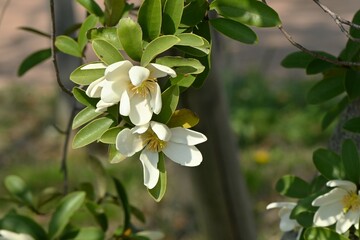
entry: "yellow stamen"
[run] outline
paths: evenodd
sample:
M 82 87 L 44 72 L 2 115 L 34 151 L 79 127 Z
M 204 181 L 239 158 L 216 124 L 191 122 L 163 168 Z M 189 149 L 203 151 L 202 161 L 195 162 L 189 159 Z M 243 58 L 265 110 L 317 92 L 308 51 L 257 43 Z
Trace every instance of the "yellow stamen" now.
M 343 208 L 343 212 L 346 213 L 352 210 L 360 210 L 360 197 L 354 192 L 352 191 L 343 197 L 342 202 Z
M 156 89 L 157 79 L 155 78 L 148 79 L 144 81 L 138 86 L 134 86 L 131 84 L 130 88 L 133 93 L 138 94 L 144 98 L 151 94 L 151 92 L 155 90 Z
M 143 139 L 143 143 L 144 141 L 146 145 L 146 149 L 156 152 L 160 152 L 166 147 L 167 143 L 166 141 L 160 140 L 154 132 L 150 129 L 149 129 L 142 135 Z

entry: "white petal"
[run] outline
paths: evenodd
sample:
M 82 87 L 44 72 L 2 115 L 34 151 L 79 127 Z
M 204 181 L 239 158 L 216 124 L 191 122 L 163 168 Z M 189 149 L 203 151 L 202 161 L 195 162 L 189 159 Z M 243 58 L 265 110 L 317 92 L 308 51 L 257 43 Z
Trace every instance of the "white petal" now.
M 170 140 L 172 142 L 184 144 L 189 145 L 194 145 L 202 143 L 206 141 L 207 140 L 206 136 L 201 133 L 188 129 L 181 127 L 176 127 L 170 129 L 172 133 L 172 136 Z
M 141 83 L 149 78 L 150 72 L 148 69 L 140 66 L 133 66 L 129 71 L 129 75 L 131 83 L 135 86 L 139 86 Z
M 335 223 L 340 217 L 342 213 L 342 204 L 340 203 L 334 203 L 336 204 L 332 204 L 320 206 L 320 207 L 316 212 L 313 219 L 314 225 L 321 227 L 329 226 Z
M 147 67 L 150 71 L 150 77 L 153 78 L 157 78 L 164 77 L 168 75 L 169 75 L 174 78 L 175 76 L 176 78 L 176 72 L 171 68 L 160 64 L 150 63 Z
M 356 185 L 352 182 L 344 180 L 332 180 L 327 182 L 327 186 L 332 187 L 339 187 L 349 191 L 354 191 L 355 193 L 356 189 Z
M 33 240 L 33 237 L 27 234 L 23 233 L 16 233 L 11 231 L 5 230 L 0 230 L 0 239 L 3 240 Z
M 106 67 L 106 65 L 102 63 L 90 63 L 92 64 L 88 64 L 82 67 L 81 70 L 85 70 L 98 69 L 105 69 Z
M 156 88 L 152 91 L 151 92 L 151 99 L 150 104 L 155 114 L 159 114 L 162 108 L 161 90 L 158 84 L 156 82 Z
M 283 208 L 283 207 L 291 209 L 295 207 L 296 205 L 296 203 L 290 202 L 273 202 L 269 204 L 266 207 L 267 210 L 275 208 Z
M 148 129 L 150 125 L 150 122 L 147 123 L 143 125 L 136 126 L 131 129 L 132 133 L 135 133 L 140 134 L 145 133 Z
M 144 181 L 144 185 L 149 189 L 151 189 L 155 187 L 158 181 L 160 173 L 157 167 L 158 159 L 159 159 L 158 152 L 150 151 L 146 149 L 144 149 L 141 153 L 140 157 L 143 167 Z
M 152 121 L 151 122 L 151 127 L 154 132 L 160 140 L 164 141 L 168 141 L 171 137 L 171 132 L 169 128 L 164 124 Z
M 101 77 L 90 84 L 86 90 L 86 94 L 90 97 L 95 98 L 99 98 L 101 94 L 101 90 L 103 85 L 104 77 Z
M 294 229 L 297 225 L 297 222 L 294 220 L 290 219 L 290 215 L 291 211 L 289 211 L 284 215 L 282 215 L 280 222 L 280 230 L 284 232 L 290 231 Z
M 135 94 L 130 100 L 130 112 L 129 116 L 131 121 L 134 125 L 143 125 L 147 123 L 151 120 L 152 115 L 152 111 L 148 99 L 144 98 L 137 94 Z
M 104 80 L 103 87 L 101 93 L 101 100 L 105 101 L 103 102 L 114 103 L 118 103 L 120 100 L 123 89 L 122 84 L 118 82 L 113 82 Z
M 98 108 L 94 111 L 97 112 L 103 112 L 109 107 L 115 104 L 113 103 L 107 103 L 101 100 L 99 100 L 96 106 Z
M 109 81 L 125 81 L 130 82 L 128 73 L 131 67 L 133 66 L 131 62 L 127 60 L 124 61 L 120 61 L 112 64 L 107 67 L 105 71 L 105 78 Z
M 190 167 L 197 166 L 202 162 L 202 155 L 200 151 L 194 146 L 189 146 L 182 144 L 168 142 L 166 146 L 163 150 L 164 154 L 170 159 L 175 162 L 181 165 Z
M 119 113 L 124 116 L 128 116 L 130 113 L 130 97 L 128 93 L 128 91 L 124 90 L 126 91 L 123 91 L 121 96 L 119 108 Z
M 137 152 L 138 152 L 144 148 L 144 144 L 142 140 L 138 134 L 133 134 L 130 129 L 126 128 L 119 132 L 119 133 L 116 138 L 116 149 L 123 155 L 129 157 L 133 155 Z
M 340 188 L 336 188 L 334 189 L 333 189 L 329 192 L 320 196 L 313 200 L 312 205 L 315 206 L 319 206 L 333 203 L 341 201 L 345 194 L 346 195 L 349 193 L 345 190 Z
M 164 238 L 165 237 L 163 233 L 158 231 L 141 231 L 136 233 L 137 236 L 143 236 L 149 238 L 151 240 L 160 240 Z
M 359 212 L 350 210 L 350 211 L 346 213 L 343 217 L 338 220 L 336 226 L 336 232 L 340 233 L 341 234 L 345 233 L 352 225 L 354 225 L 359 222 Z

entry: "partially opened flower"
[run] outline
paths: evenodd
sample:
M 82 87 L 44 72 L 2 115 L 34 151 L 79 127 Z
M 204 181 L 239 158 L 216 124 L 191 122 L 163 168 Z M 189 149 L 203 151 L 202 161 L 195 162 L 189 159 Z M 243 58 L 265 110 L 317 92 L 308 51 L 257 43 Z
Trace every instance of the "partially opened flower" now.
M 18 233 L 7 230 L 0 230 L 0 240 L 34 240 L 34 238 L 27 234 L 23 233 Z
M 116 104 L 120 102 L 119 111 L 121 115 L 128 116 L 134 125 L 142 125 L 149 122 L 153 113 L 157 114 L 161 111 L 162 105 L 160 88 L 157 82 L 157 78 L 164 77 L 168 75 L 175 78 L 176 74 L 174 70 L 166 66 L 158 64 L 152 63 L 145 67 L 139 66 L 134 66 L 130 61 L 127 60 L 114 63 L 106 67 L 104 77 L 96 80 L 90 84 L 86 92 L 88 96 L 98 98 L 101 100 L 97 103 L 97 111 L 103 111 L 108 107 Z M 94 65 L 98 68 L 102 66 Z
M 336 223 L 336 231 L 341 234 L 346 232 L 350 227 L 354 225 L 357 229 L 359 228 L 360 206 L 360 198 L 356 185 L 352 182 L 344 180 L 332 180 L 327 182 L 327 186 L 334 187 L 331 191 L 327 193 L 316 198 L 312 203 L 313 206 L 318 206 L 319 208 L 316 212 L 313 220 L 315 225 L 321 227 L 329 226 Z
M 190 167 L 197 166 L 202 162 L 202 153 L 193 145 L 196 145 L 206 141 L 208 139 L 204 135 L 198 132 L 180 127 L 170 128 L 161 123 L 152 121 L 144 125 L 136 126 L 131 129 L 125 128 L 117 135 L 116 142 L 116 148 L 122 155 L 128 157 L 132 156 L 136 153 L 141 151 L 140 160 L 143 166 L 144 180 L 144 185 L 150 189 L 154 188 L 158 181 L 160 172 L 157 167 L 159 159 L 159 152 L 162 152 L 171 160 L 181 165 Z
M 266 209 L 269 209 L 280 208 L 279 212 L 280 222 L 280 230 L 284 232 L 286 232 L 294 230 L 297 228 L 301 227 L 300 226 L 296 220 L 290 218 L 290 215 L 292 211 L 296 205 L 296 203 L 290 202 L 274 202 L 267 205 Z

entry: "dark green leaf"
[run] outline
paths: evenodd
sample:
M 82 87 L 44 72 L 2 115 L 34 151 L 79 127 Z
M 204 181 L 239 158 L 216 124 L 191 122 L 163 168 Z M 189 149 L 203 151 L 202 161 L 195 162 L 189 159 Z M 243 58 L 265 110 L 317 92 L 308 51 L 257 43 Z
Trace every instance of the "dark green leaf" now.
M 165 169 L 165 163 L 164 156 L 162 152 L 160 152 L 159 155 L 158 170 L 159 168 L 160 174 L 159 179 L 156 185 L 153 189 L 148 189 L 148 191 L 153 198 L 156 202 L 160 202 L 161 200 L 164 196 L 166 191 L 167 185 L 167 173 Z
M 108 26 L 113 26 L 117 25 L 123 13 L 126 3 L 126 1 L 124 0 L 105 0 L 104 5 L 105 3 L 105 25 Z
M 127 195 L 125 188 L 119 180 L 115 178 L 113 178 L 113 179 L 117 193 L 121 201 L 123 207 L 124 215 L 124 222 L 123 227 L 125 230 L 125 231 L 130 228 L 130 225 L 131 211 Z
M 79 88 L 75 87 L 74 87 L 72 91 L 73 94 L 76 100 L 82 104 L 89 107 L 93 107 L 95 108 L 98 101 L 98 99 L 91 98 L 88 96 L 87 95 L 85 91 Z
M 345 82 L 345 88 L 346 92 L 349 97 L 350 100 L 354 100 L 360 97 L 360 86 L 359 82 L 360 78 L 360 73 L 357 71 L 350 69 L 346 71 Z
M 61 192 L 55 188 L 51 187 L 47 187 L 49 188 L 46 188 L 39 194 L 37 204 L 37 208 L 40 209 L 40 212 L 47 212 L 54 209 L 61 197 L 63 196 Z
M 203 0 L 193 0 L 195 1 L 191 1 L 184 7 L 183 12 L 181 19 L 181 24 L 191 27 L 195 26 L 203 20 L 206 12 L 208 8 L 208 2 Z
M 77 190 L 82 191 L 86 193 L 86 199 L 91 201 L 95 201 L 95 191 L 93 186 L 92 183 L 88 182 L 84 182 L 80 183 Z
M 101 9 L 97 3 L 93 0 L 77 0 L 77 2 L 81 4 L 88 12 L 95 15 L 99 17 L 103 17 L 104 15 L 103 11 Z
M 105 238 L 105 234 L 103 230 L 99 228 L 95 227 L 83 227 L 79 229 L 69 232 L 68 232 L 62 236 L 60 240 L 104 240 Z
M 57 48 L 59 50 L 64 53 L 77 57 L 82 57 L 82 52 L 77 42 L 73 39 L 67 36 L 63 35 L 56 37 L 55 45 Z
M 72 126 L 72 129 L 75 129 L 89 122 L 98 116 L 102 114 L 101 112 L 96 112 L 94 107 L 90 106 L 88 106 L 80 111 L 74 118 Z
M 177 127 L 190 128 L 195 126 L 198 124 L 199 120 L 198 116 L 196 116 L 196 114 L 190 110 L 183 108 L 185 109 L 180 109 L 175 111 L 171 117 L 167 125 L 169 128 Z
M 325 130 L 339 115 L 345 108 L 348 105 L 349 101 L 347 96 L 346 96 L 337 104 L 332 107 L 325 115 L 322 120 L 322 129 Z
M 88 85 L 94 81 L 104 76 L 104 74 L 106 66 L 102 63 L 96 62 L 92 62 L 94 63 L 85 64 L 75 69 L 70 75 L 70 80 L 80 85 Z
M 87 32 L 91 29 L 95 27 L 97 22 L 98 22 L 98 18 L 94 15 L 92 15 L 92 14 L 88 16 L 82 24 L 78 35 L 78 44 L 81 51 L 83 51 L 83 50 L 86 45 L 88 40 L 87 37 Z
M 5 178 L 4 183 L 6 189 L 10 194 L 13 197 L 18 200 L 22 203 L 27 206 L 32 207 L 34 206 L 33 197 L 31 191 L 23 179 L 15 175 L 10 175 Z
M 140 7 L 138 15 L 138 22 L 142 28 L 144 39 L 150 41 L 158 37 L 159 37 L 161 29 L 162 21 L 162 11 L 161 0 L 144 0 L 141 6 Z
M 311 186 L 306 182 L 300 178 L 295 176 L 290 175 L 286 175 L 277 181 L 276 185 L 276 189 L 280 194 L 288 197 L 297 198 L 302 198 L 306 197 L 310 194 L 311 190 Z
M 104 40 L 110 43 L 115 47 L 120 50 L 123 49 L 117 34 L 117 28 L 113 27 L 108 27 L 110 28 L 96 28 L 90 29 L 87 33 L 87 38 L 92 41 L 92 40 L 99 39 Z
M 174 34 L 176 31 L 180 23 L 183 12 L 184 6 L 184 1 L 182 0 L 166 0 L 163 11 L 163 14 L 162 19 L 163 17 L 162 25 L 162 29 L 165 35 L 166 34 Z
M 344 126 L 342 127 L 345 129 L 351 132 L 358 133 L 360 133 L 360 117 L 355 117 L 357 118 L 353 118 L 345 122 Z
M 211 55 L 209 54 L 208 56 L 197 58 L 205 68 L 203 72 L 202 73 L 197 75 L 195 81 L 194 79 L 194 83 L 192 85 L 193 87 L 200 88 L 203 84 L 204 82 L 207 78 L 210 71 L 211 65 Z
M 145 216 L 143 212 L 139 209 L 134 206 L 131 205 L 130 208 L 131 212 L 137 219 L 143 223 L 145 223 Z
M 310 227 L 305 230 L 304 236 L 305 240 L 349 240 L 347 237 L 343 236 L 332 230 L 328 228 L 322 227 Z
M 124 60 L 124 59 L 118 50 L 110 43 L 104 40 L 97 39 L 92 41 L 92 46 L 95 53 L 98 57 L 98 58 L 102 60 L 105 64 L 110 65 L 113 63 L 118 62 Z
M 311 61 L 314 60 L 314 57 L 302 51 L 297 51 L 299 52 L 295 52 L 291 53 L 284 58 L 281 63 L 282 66 L 286 68 L 299 68 L 306 69 L 306 68 Z
M 105 212 L 104 208 L 100 205 L 96 204 L 96 203 L 91 201 L 87 201 L 85 204 L 85 205 L 91 214 L 92 214 L 96 221 L 105 233 L 108 228 L 108 219 L 105 213 Z
M 344 75 L 340 75 L 338 76 L 337 76 L 326 78 L 320 81 L 313 86 L 309 91 L 307 95 L 307 101 L 311 104 L 317 104 L 322 103 L 335 97 L 339 95 L 344 92 L 344 83 L 345 77 Z
M 117 30 L 118 37 L 126 53 L 127 53 L 129 57 L 136 61 L 140 61 L 143 52 L 142 43 L 142 31 L 140 25 L 129 18 L 124 18 L 120 20 Z
M 341 154 L 345 172 L 346 176 L 346 179 L 351 181 L 355 183 L 358 183 L 360 179 L 360 160 L 356 144 L 350 139 L 347 139 L 343 142 L 342 147 Z
M 306 70 L 306 74 L 310 75 L 315 74 L 321 73 L 325 71 L 334 67 L 336 66 L 332 63 L 319 59 L 315 58 L 307 65 Z M 322 52 L 318 53 L 330 59 L 336 60 L 336 57 L 326 53 L 320 53 Z
M 338 179 L 343 179 L 345 175 L 344 173 L 344 169 L 343 164 L 339 155 L 338 156 L 335 152 L 325 149 L 317 149 L 313 154 L 313 160 L 314 164 L 319 172 L 326 178 L 329 180 Z
M 51 37 L 51 35 L 47 33 L 41 31 L 31 27 L 19 27 L 19 29 L 29 32 L 36 34 L 40 36 L 42 36 L 50 39 Z
M 51 49 L 47 48 L 49 49 L 43 49 L 35 52 L 25 58 L 21 63 L 17 72 L 18 76 L 22 76 L 29 70 L 35 66 L 50 58 L 51 56 Z
M 252 44 L 257 43 L 258 39 L 256 34 L 252 29 L 241 23 L 234 21 L 230 19 L 222 18 L 217 18 L 215 19 L 211 19 L 210 22 L 213 27 L 218 31 L 228 37 L 240 42 L 247 44 Z
M 342 51 L 339 58 L 343 60 L 348 61 L 358 62 L 360 59 L 359 60 L 360 44 L 356 41 L 351 40 L 353 39 L 348 39 L 345 49 Z M 353 26 L 351 26 L 349 31 L 350 35 L 354 38 L 360 38 L 360 30 Z M 352 23 L 359 25 L 360 23 L 360 11 L 357 11 L 353 18 Z
M 174 85 L 165 90 L 162 94 L 162 107 L 161 111 L 158 115 L 154 115 L 153 117 L 154 121 L 155 121 L 166 124 L 168 122 L 175 111 L 179 100 L 179 87 L 175 85 Z

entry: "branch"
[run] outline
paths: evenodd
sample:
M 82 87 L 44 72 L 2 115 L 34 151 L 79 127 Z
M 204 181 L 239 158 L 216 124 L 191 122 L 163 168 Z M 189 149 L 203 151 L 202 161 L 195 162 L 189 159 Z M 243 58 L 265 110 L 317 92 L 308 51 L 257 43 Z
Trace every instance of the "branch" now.
M 71 91 L 65 87 L 61 81 L 59 71 L 56 55 L 55 46 L 56 34 L 55 17 L 55 13 L 54 0 L 50 0 L 50 4 L 51 20 L 52 27 L 51 38 L 51 48 L 52 60 L 54 67 L 57 82 L 62 91 L 63 91 L 69 95 L 71 96 L 73 95 Z
M 5 14 L 6 11 L 9 5 L 11 0 L 6 0 L 6 2 L 5 2 L 3 7 L 0 13 L 0 26 L 1 26 L 3 18 L 4 18 Z

